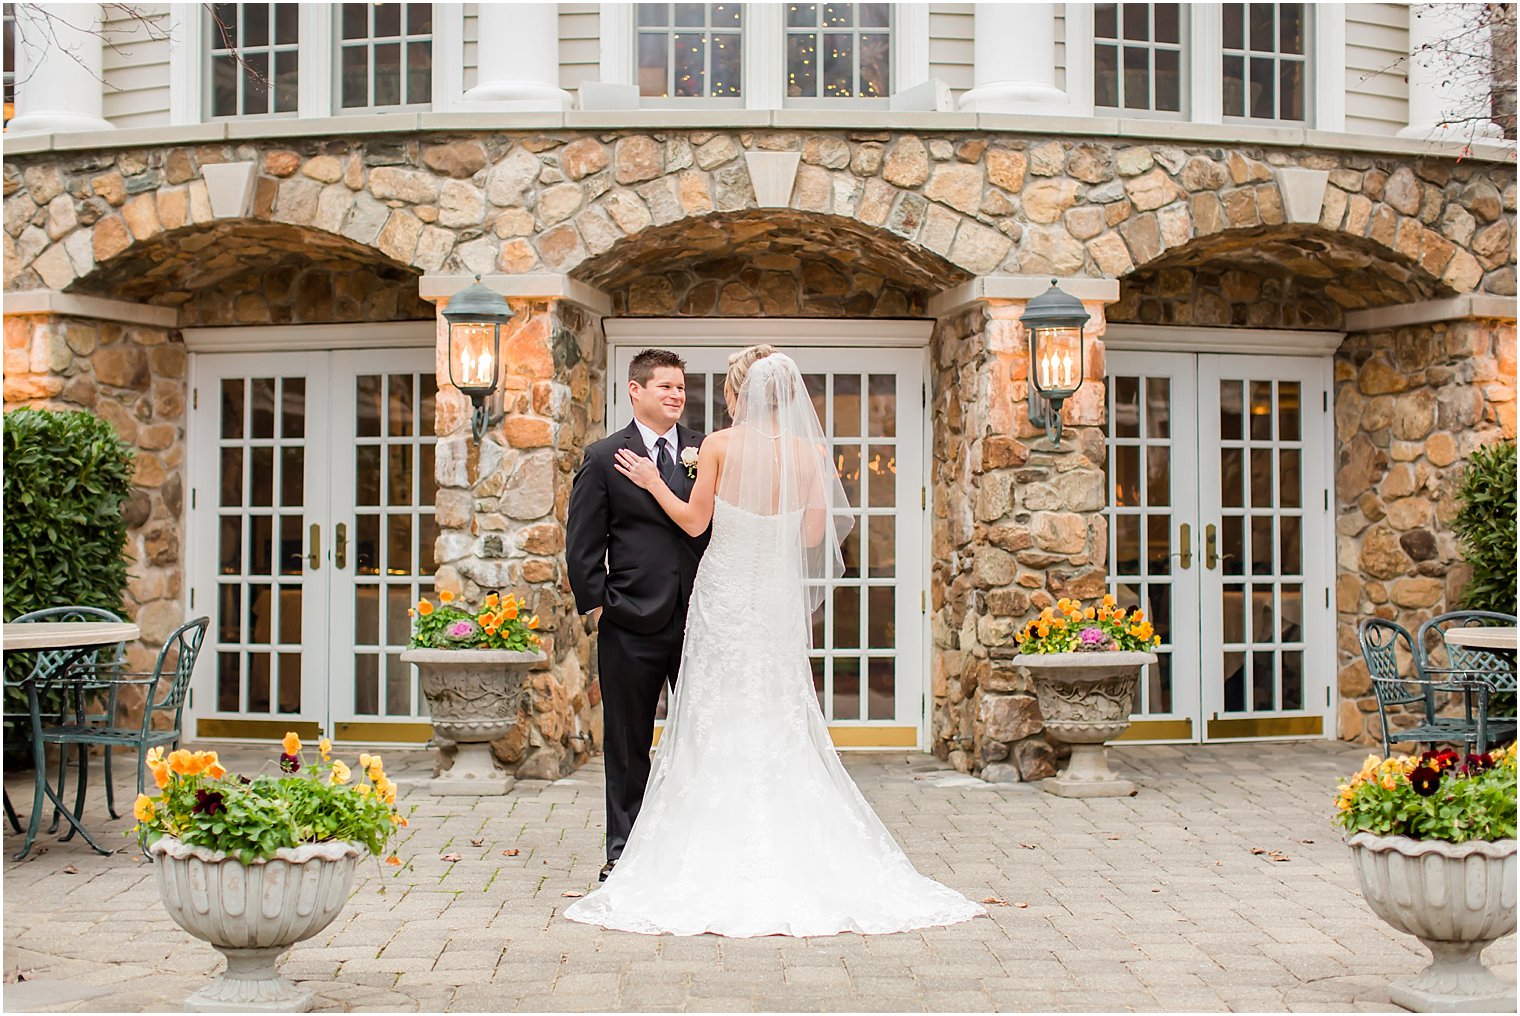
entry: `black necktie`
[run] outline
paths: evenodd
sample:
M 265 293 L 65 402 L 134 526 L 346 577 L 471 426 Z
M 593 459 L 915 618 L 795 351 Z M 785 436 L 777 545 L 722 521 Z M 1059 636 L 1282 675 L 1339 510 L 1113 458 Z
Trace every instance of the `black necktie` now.
M 656 442 L 657 455 L 656 460 L 657 467 L 667 486 L 673 490 L 678 487 L 678 479 L 674 461 L 667 438 L 661 437 Z

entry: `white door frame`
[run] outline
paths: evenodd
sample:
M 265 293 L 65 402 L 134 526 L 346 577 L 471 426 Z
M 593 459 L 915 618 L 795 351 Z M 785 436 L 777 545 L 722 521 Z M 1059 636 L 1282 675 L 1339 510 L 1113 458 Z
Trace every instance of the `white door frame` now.
M 431 320 L 317 325 L 275 325 L 191 328 L 181 330 L 188 354 L 189 406 L 187 412 L 185 474 L 187 490 L 180 520 L 184 541 L 184 574 L 190 613 L 211 615 L 213 637 L 217 621 L 215 596 L 218 393 L 210 383 L 222 372 L 213 369 L 217 363 L 230 364 L 247 357 L 249 377 L 262 370 L 278 374 L 285 359 L 281 354 L 323 354 L 331 365 L 337 350 L 396 349 L 430 349 L 436 346 L 437 324 Z M 332 548 L 330 519 L 338 510 L 328 503 L 329 484 L 321 489 L 324 531 L 321 594 L 329 603 Z M 308 385 L 307 413 L 308 435 L 332 433 L 326 417 L 332 401 L 318 398 L 321 393 Z M 330 449 L 308 443 L 308 477 L 331 475 Z M 192 696 L 186 707 L 190 730 L 195 731 L 199 720 L 216 712 L 213 701 Z M 318 648 L 311 656 L 322 665 L 303 669 L 303 706 L 309 674 L 326 674 L 327 652 Z M 330 624 L 303 623 L 303 634 L 314 639 L 331 630 Z M 328 689 L 322 688 L 321 725 L 325 730 L 331 717 Z M 198 673 L 194 686 L 214 687 L 211 665 Z M 330 459 L 317 470 L 311 467 L 313 450 Z M 314 406 L 322 429 L 311 427 Z M 317 491 L 308 483 L 308 508 Z M 271 714 L 270 721 L 279 726 L 278 714 Z
M 1176 353 L 1210 356 L 1294 357 L 1306 368 L 1306 378 L 1316 378 L 1323 398 L 1319 411 L 1306 404 L 1303 411 L 1304 445 L 1306 454 L 1302 481 L 1306 518 L 1318 500 L 1321 522 L 1317 544 L 1311 545 L 1306 532 L 1303 552 L 1306 563 L 1304 591 L 1306 673 L 1323 673 L 1325 679 L 1305 687 L 1305 713 L 1318 713 L 1323 719 L 1321 738 L 1334 738 L 1337 731 L 1333 597 L 1336 553 L 1334 518 L 1330 500 L 1336 439 L 1330 403 L 1333 392 L 1334 353 L 1345 337 L 1345 332 L 1137 325 L 1117 323 L 1108 325 L 1103 341 L 1109 352 Z M 1200 567 L 1204 551 L 1202 507 L 1194 504 L 1192 549 L 1196 568 Z M 1199 716 L 1201 722 L 1192 740 L 1206 741 L 1211 692 L 1204 687 Z M 1312 559 L 1321 562 L 1315 584 L 1310 587 L 1307 565 Z M 1311 457 L 1319 458 L 1318 475 L 1309 474 Z M 1229 738 L 1233 740 L 1275 740 L 1278 736 Z M 1324 602 L 1324 609 L 1314 609 L 1315 602 Z M 1201 483 L 1206 470 L 1198 469 Z M 1204 374 L 1201 365 L 1194 378 Z M 1318 701 L 1322 688 L 1325 701 Z
M 932 647 L 927 614 L 928 584 L 931 574 L 932 519 L 927 514 L 927 493 L 932 467 L 931 424 L 927 410 L 927 387 L 931 378 L 930 344 L 935 322 L 928 320 L 881 320 L 802 318 L 729 319 L 725 318 L 606 318 L 603 323 L 607 342 L 606 418 L 610 432 L 615 418 L 615 393 L 626 385 L 626 378 L 613 376 L 619 347 L 726 347 L 738 350 L 755 343 L 769 342 L 783 349 L 790 347 L 861 347 L 863 357 L 869 348 L 921 349 L 924 414 L 921 432 L 921 506 L 925 512 L 920 550 L 915 563 L 924 603 L 916 662 L 922 675 L 916 745 L 880 746 L 880 750 L 926 749 L 929 744 L 933 705 L 930 672 Z M 911 588 L 898 587 L 911 596 Z M 840 747 L 857 747 L 840 743 Z

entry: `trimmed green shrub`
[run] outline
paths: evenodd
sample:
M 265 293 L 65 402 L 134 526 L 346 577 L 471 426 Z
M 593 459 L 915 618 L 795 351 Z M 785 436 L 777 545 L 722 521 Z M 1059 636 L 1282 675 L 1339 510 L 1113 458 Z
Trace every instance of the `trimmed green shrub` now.
M 3 414 L 4 620 L 48 606 L 86 605 L 121 613 L 127 578 L 126 529 L 122 508 L 132 490 L 133 452 L 108 422 L 86 411 L 56 412 L 25 408 Z M 26 676 L 31 665 L 27 654 L 6 654 L 6 679 L 14 681 Z M 6 688 L 5 713 L 26 715 L 25 695 L 16 688 Z M 20 724 L 6 721 L 6 745 L 9 752 L 24 747 Z
M 1461 544 L 1463 557 L 1472 569 L 1472 576 L 1463 592 L 1462 606 L 1467 609 L 1478 609 L 1515 614 L 1517 605 L 1516 581 L 1517 541 L 1517 462 L 1515 441 L 1509 440 L 1479 448 L 1469 457 L 1457 495 L 1461 506 L 1451 525 Z

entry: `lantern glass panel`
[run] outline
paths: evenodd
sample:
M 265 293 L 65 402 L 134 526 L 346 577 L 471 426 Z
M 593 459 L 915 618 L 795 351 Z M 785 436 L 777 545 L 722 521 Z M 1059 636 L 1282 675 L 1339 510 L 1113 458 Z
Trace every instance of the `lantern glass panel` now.
M 462 389 L 491 389 L 495 387 L 498 355 L 495 324 L 455 323 L 450 325 L 450 377 L 455 386 Z
M 1060 392 L 1069 394 L 1081 385 L 1083 373 L 1082 346 L 1082 329 L 1077 327 L 1034 328 L 1034 355 L 1036 384 L 1042 393 Z

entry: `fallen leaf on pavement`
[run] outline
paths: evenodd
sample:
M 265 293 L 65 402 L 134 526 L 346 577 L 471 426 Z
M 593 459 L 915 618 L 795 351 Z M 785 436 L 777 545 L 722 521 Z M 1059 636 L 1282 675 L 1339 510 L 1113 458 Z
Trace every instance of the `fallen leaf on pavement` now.
M 520 850 L 515 848 L 502 851 L 503 856 L 514 857 L 520 855 Z
M 1018 844 L 1020 848 L 1025 849 L 1032 850 L 1037 849 L 1037 844 L 1021 842 Z
M 62 869 L 62 873 L 69 874 L 77 874 L 78 870 L 76 866 L 71 864 Z
M 457 862 L 462 860 L 462 856 L 458 854 L 453 853 L 442 855 L 441 860 L 448 862 Z
M 1013 905 L 1019 909 L 1027 909 L 1029 905 L 1027 902 L 1019 902 Z
M 562 897 L 569 898 L 579 898 L 585 895 L 583 892 L 577 891 L 567 891 L 562 893 Z
M 479 847 L 483 846 L 484 840 L 483 838 L 479 839 L 474 839 L 470 841 L 472 847 Z
M 1107 839 L 1113 841 L 1122 839 L 1122 835 L 1111 835 L 1107 837 Z
M 1009 905 L 1007 901 L 1001 898 L 993 896 L 990 896 L 981 900 L 982 903 L 997 906 L 1007 906 Z
M 1151 891 L 1153 893 L 1160 893 L 1162 890 L 1159 888 L 1152 888 Z
M 5 974 L 3 978 L 4 983 L 16 983 L 26 981 L 30 979 L 30 975 L 26 972 L 17 969 Z

